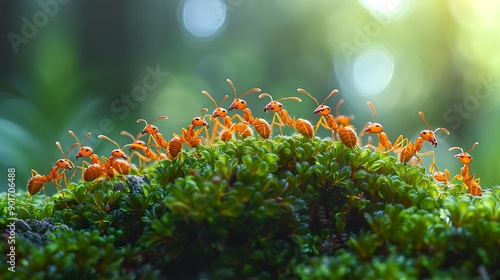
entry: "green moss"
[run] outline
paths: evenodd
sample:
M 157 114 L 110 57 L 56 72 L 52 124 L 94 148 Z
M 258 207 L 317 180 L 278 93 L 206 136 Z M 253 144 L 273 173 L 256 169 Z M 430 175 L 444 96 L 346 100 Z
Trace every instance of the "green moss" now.
M 58 195 L 48 201 L 36 195 L 28 202 L 26 193 L 19 192 L 16 206 L 19 220 L 16 224 L 16 277 L 20 279 L 115 278 L 131 279 L 164 277 L 190 279 L 205 277 L 213 279 L 255 278 L 260 279 L 289 279 L 293 277 L 304 279 L 421 278 L 459 278 L 500 277 L 500 269 L 496 266 L 500 261 L 500 217 L 499 188 L 484 191 L 482 197 L 471 197 L 458 186 L 451 188 L 437 184 L 423 168 L 397 163 L 395 157 L 356 147 L 350 150 L 341 143 L 319 138 L 311 140 L 300 137 L 278 137 L 273 140 L 249 139 L 219 143 L 214 147 L 201 146 L 194 151 L 182 153 L 177 160 L 159 162 L 147 168 L 141 176 L 131 175 L 122 179 L 70 185 L 63 198 Z M 1 274 L 9 277 L 4 253 L 1 257 Z M 8 213 L 4 209 L 0 225 L 6 229 Z M 4 193 L 0 198 L 0 205 L 7 206 L 7 197 Z M 46 230 L 33 230 L 35 225 L 43 224 Z M 7 242 L 1 242 L 2 251 L 7 252 Z

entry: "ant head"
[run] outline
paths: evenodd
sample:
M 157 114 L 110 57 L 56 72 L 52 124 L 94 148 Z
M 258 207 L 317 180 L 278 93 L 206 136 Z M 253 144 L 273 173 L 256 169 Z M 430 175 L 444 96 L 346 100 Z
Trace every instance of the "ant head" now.
M 283 109 L 283 105 L 280 102 L 276 101 L 271 101 L 271 102 L 267 104 L 264 108 L 264 112 L 267 112 L 268 110 L 275 111 L 281 111 Z
M 147 133 L 148 134 L 156 134 L 158 133 L 158 129 L 157 127 L 150 124 L 149 124 L 141 131 L 141 135 L 143 135 Z
M 383 126 L 379 123 L 372 123 L 370 122 L 364 131 L 366 133 L 379 133 L 383 132 Z
M 130 150 L 138 150 L 136 149 L 144 150 L 142 149 L 146 148 L 146 143 L 144 141 L 140 140 L 137 140 L 133 143 L 127 144 L 122 148 L 129 147 Z
M 220 104 L 217 104 L 215 101 L 208 92 L 204 91 L 201 92 L 206 96 L 212 101 L 216 108 L 213 112 L 211 116 L 214 118 L 219 117 L 225 117 L 227 114 L 227 110 L 221 107 L 223 103 L 228 97 L 228 95 L 224 95 L 223 99 Z
M 161 116 L 155 120 L 149 124 L 148 124 L 146 120 L 142 119 L 139 119 L 135 122 L 140 123 L 138 122 L 143 122 L 146 124 L 145 128 L 141 131 L 141 135 L 143 135 L 147 133 L 150 134 L 154 134 L 158 133 L 158 128 L 154 126 L 152 126 L 152 124 L 159 120 L 164 119 L 168 119 L 168 117 L 166 116 Z
M 472 157 L 470 154 L 463 152 L 453 156 L 456 158 L 460 160 L 460 162 L 464 164 L 465 165 L 470 164 L 473 158 Z
M 423 130 L 420 134 L 420 137 L 426 141 L 430 142 L 434 147 L 437 147 L 438 143 L 437 139 L 435 137 L 435 132 L 439 131 L 437 130 L 441 130 L 443 131 L 448 135 L 449 135 L 449 131 L 447 129 L 443 128 L 438 128 L 433 131 L 431 129 L 429 124 L 426 120 L 423 112 L 421 111 L 420 110 L 419 114 L 426 125 L 428 129 L 427 130 Z
M 146 147 L 146 143 L 144 141 L 140 140 L 137 140 L 133 143 L 135 144 L 133 145 L 140 146 Z
M 461 153 L 454 155 L 454 158 L 461 160 L 459 161 L 465 165 L 466 165 L 470 164 L 473 158 L 472 157 L 469 153 L 472 150 L 480 143 L 476 142 L 475 142 L 471 148 L 466 152 L 464 152 L 462 148 L 458 147 L 453 147 L 449 148 L 450 152 L 452 150 L 460 150 L 461 152 Z
M 228 110 L 231 111 L 234 109 L 242 110 L 243 109 L 247 108 L 247 102 L 245 100 L 241 99 L 237 98 L 239 99 L 235 99 L 229 107 Z
M 192 119 L 192 123 L 190 123 L 194 126 L 202 126 L 208 128 L 209 128 L 209 124 L 208 123 L 203 116 L 203 113 L 208 111 L 208 109 L 206 108 L 202 108 L 200 111 L 200 117 L 196 117 Z
M 322 104 L 318 106 L 313 112 L 315 114 L 325 115 L 329 115 L 331 112 L 332 111 L 330 107 Z
M 88 147 L 89 146 L 85 146 L 80 148 L 76 156 L 76 160 L 77 160 L 81 157 L 84 157 L 89 156 L 93 154 L 93 152 L 92 148 Z
M 118 157 L 122 158 L 127 159 L 128 157 L 123 150 L 119 149 L 114 149 L 111 153 L 112 156 L 114 157 Z
M 192 125 L 197 126 L 203 126 L 209 128 L 209 125 L 207 121 L 202 117 L 194 117 L 192 121 Z
M 302 100 L 300 98 L 296 97 L 288 97 L 280 98 L 274 101 L 271 95 L 266 93 L 263 93 L 259 95 L 259 98 L 268 97 L 271 99 L 271 102 L 267 104 L 264 108 L 264 112 L 266 112 L 269 110 L 276 111 L 278 112 L 284 109 L 282 103 L 278 102 L 281 100 L 293 100 L 298 102 L 302 102 Z
M 219 107 L 215 109 L 211 116 L 214 118 L 219 117 L 225 117 L 227 114 L 227 110 L 223 108 Z
M 72 162 L 66 159 L 60 159 L 56 161 L 56 165 L 60 168 L 63 168 L 71 171 L 72 170 L 74 166 Z
M 431 130 L 424 130 L 420 132 L 420 137 L 426 141 L 430 142 L 434 147 L 437 147 L 438 143 L 437 138 L 436 140 L 435 135 L 433 131 Z
M 256 93 L 261 92 L 261 89 L 259 88 L 253 88 L 239 95 L 241 96 L 237 97 L 236 94 L 236 90 L 234 86 L 234 85 L 230 79 L 227 79 L 227 81 L 233 90 L 234 95 L 234 99 L 232 103 L 228 109 L 230 111 L 234 109 L 240 109 L 238 110 L 245 109 L 247 106 L 247 102 L 240 98 L 247 94 L 252 93 Z

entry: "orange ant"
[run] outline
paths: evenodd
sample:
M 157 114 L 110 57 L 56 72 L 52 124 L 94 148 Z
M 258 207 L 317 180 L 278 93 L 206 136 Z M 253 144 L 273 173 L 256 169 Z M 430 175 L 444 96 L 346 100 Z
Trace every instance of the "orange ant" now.
M 282 126 L 287 125 L 294 128 L 297 128 L 302 135 L 311 139 L 314 137 L 314 129 L 311 123 L 307 120 L 300 118 L 296 121 L 295 118 L 291 118 L 288 113 L 284 108 L 283 110 L 283 105 L 278 101 L 283 100 L 293 100 L 298 102 L 302 102 L 301 98 L 295 97 L 290 97 L 280 98 L 274 101 L 271 95 L 266 93 L 259 94 L 259 98 L 262 98 L 266 96 L 270 98 L 271 102 L 267 104 L 264 108 L 264 112 L 267 112 L 269 110 L 275 111 L 272 121 L 271 126 L 271 131 L 274 124 L 279 125 L 281 136 L 282 134 Z M 274 122 L 277 117 L 278 122 Z
M 434 157 L 434 152 L 432 151 L 420 154 L 418 153 L 422 148 L 424 141 L 430 142 L 436 148 L 438 144 L 435 134 L 438 130 L 442 130 L 444 132 L 449 136 L 449 131 L 445 128 L 436 128 L 433 132 L 431 129 L 429 124 L 426 120 L 423 112 L 420 111 L 419 114 L 426 125 L 428 129 L 421 131 L 420 135 L 415 141 L 415 143 L 411 142 L 406 138 L 401 140 L 403 136 L 401 135 L 396 139 L 394 147 L 400 150 L 404 143 L 408 143 L 402 149 L 399 153 L 401 163 L 406 163 L 410 161 L 416 155 L 420 164 L 421 162 L 420 156 L 432 155 L 432 162 L 431 166 L 434 165 L 435 160 Z
M 244 122 L 244 120 L 237 114 L 232 117 L 227 116 L 227 110 L 221 107 L 222 103 L 228 98 L 228 94 L 224 96 L 219 106 L 207 91 L 202 91 L 202 93 L 210 99 L 214 104 L 216 108 L 212 113 L 211 117 L 215 124 L 212 130 L 212 134 L 211 139 L 215 139 L 215 135 L 219 127 L 224 128 L 220 135 L 220 139 L 225 142 L 232 138 L 233 136 L 232 132 L 236 132 L 238 136 L 245 138 L 252 135 L 253 133 L 248 123 Z M 232 119 L 236 117 L 240 119 L 241 123 L 232 123 Z M 217 117 L 221 117 L 225 124 L 221 124 Z
M 352 115 L 349 116 L 340 114 L 340 108 L 344 102 L 344 100 L 342 97 L 337 104 L 336 109 L 336 114 L 337 116 L 335 118 L 336 123 L 340 125 L 340 124 L 346 126 L 352 126 L 351 124 L 351 120 L 354 119 L 354 116 Z
M 251 93 L 257 93 L 261 92 L 261 88 L 254 88 L 241 94 L 239 97 L 236 97 L 236 90 L 231 80 L 227 78 L 227 81 L 233 90 L 235 99 L 233 101 L 228 110 L 231 111 L 234 109 L 242 110 L 244 114 L 244 120 L 250 124 L 253 125 L 258 134 L 265 139 L 269 138 L 271 133 L 271 129 L 269 124 L 266 120 L 259 118 L 254 118 L 251 111 L 247 106 L 247 102 L 240 98 L 245 95 Z
M 481 188 L 479 184 L 481 179 L 475 179 L 475 174 L 469 175 L 470 168 L 469 165 L 472 161 L 472 156 L 468 153 L 472 150 L 480 143 L 475 142 L 471 148 L 465 153 L 462 148 L 458 147 L 452 147 L 448 150 L 459 150 L 462 152 L 453 156 L 461 161 L 464 165 L 461 169 L 460 174 L 456 175 L 452 180 L 456 178 L 462 181 L 463 187 L 467 187 L 467 192 L 475 196 L 481 196 L 482 192 Z
M 429 171 L 433 174 L 433 178 L 438 182 L 442 183 L 446 186 L 450 186 L 452 184 L 451 183 L 450 179 L 451 175 L 448 169 L 445 169 L 444 172 L 439 171 L 436 166 L 435 164 L 431 164 Z
M 146 125 L 142 131 L 141 132 L 142 135 L 147 134 L 145 133 L 149 134 L 149 136 L 147 146 L 149 149 L 151 141 L 152 136 L 157 145 L 164 148 L 168 151 L 169 146 L 169 142 L 165 140 L 162 134 L 158 132 L 158 128 L 157 127 L 152 125 L 154 123 L 159 120 L 164 119 L 168 119 L 168 117 L 166 116 L 161 116 L 149 124 L 148 124 L 146 120 L 142 119 L 139 119 L 136 121 L 137 123 L 144 122 Z
M 315 127 L 316 134 L 320 125 L 327 129 L 332 129 L 332 139 L 333 141 L 335 132 L 337 132 L 341 141 L 348 147 L 352 149 L 358 143 L 356 131 L 352 127 L 341 124 L 338 125 L 335 120 L 334 116 L 330 114 L 332 110 L 329 106 L 323 104 L 332 96 L 340 92 L 336 89 L 332 90 L 329 95 L 325 98 L 321 104 L 310 94 L 306 90 L 299 88 L 296 90 L 308 96 L 315 101 L 318 106 L 313 112 L 315 114 L 320 114 L 321 116 Z
M 56 145 L 64 158 L 57 160 L 55 164 L 47 175 L 41 175 L 36 171 L 32 169 L 31 172 L 32 176 L 28 183 L 28 191 L 30 195 L 30 198 L 37 193 L 43 188 L 46 197 L 46 194 L 44 184 L 52 181 L 58 191 L 60 187 L 62 197 L 64 198 L 64 193 L 59 181 L 64 178 L 65 185 L 67 186 L 68 182 L 64 171 L 67 170 L 71 171 L 74 167 L 74 164 L 67 158 L 68 154 L 74 147 L 78 145 L 77 143 L 70 147 L 65 155 L 62 149 L 60 143 L 56 141 Z M 59 173 L 59 169 L 63 169 L 63 173 Z M 72 175 L 69 179 L 71 180 Z
M 138 139 L 143 135 L 139 133 L 135 138 L 133 135 L 126 131 L 121 131 L 121 135 L 127 136 L 131 138 L 133 142 L 124 146 L 124 148 L 128 146 L 130 150 L 133 150 L 132 154 L 129 158 L 129 162 L 130 162 L 134 154 L 135 155 L 139 158 L 139 161 L 140 169 L 142 169 L 142 162 L 146 162 L 152 160 L 157 160 L 166 159 L 166 155 L 160 152 L 159 151 L 159 155 L 152 151 L 148 145 L 143 141 Z M 140 150 L 144 152 L 144 156 L 138 153 L 136 150 Z
M 192 150 L 203 143 L 203 138 L 198 136 L 202 130 L 206 131 L 208 138 L 208 131 L 209 125 L 207 121 L 201 116 L 203 112 L 209 111 L 207 108 L 203 108 L 200 112 L 200 117 L 193 118 L 191 123 L 188 127 L 188 129 L 182 128 L 182 132 L 181 135 L 173 134 L 174 137 L 171 139 L 170 144 L 168 151 L 168 156 L 173 159 L 177 157 L 182 150 L 183 143 L 186 143 Z M 202 127 L 198 130 L 196 130 L 197 125 L 198 126 Z
M 383 130 L 383 126 L 379 123 L 375 123 L 376 117 L 376 112 L 373 104 L 369 101 L 367 103 L 371 109 L 373 116 L 373 122 L 368 122 L 361 130 L 360 136 L 363 136 L 365 132 L 366 133 L 376 133 L 379 139 L 378 150 L 382 151 L 385 147 L 386 148 L 390 151 L 393 147 L 392 143 L 389 140 L 387 135 Z M 371 148 L 376 149 L 374 146 L 369 143 L 367 146 Z
M 120 174 L 125 175 L 129 174 L 130 170 L 133 166 L 129 162 L 125 161 L 129 157 L 120 147 L 116 142 L 112 140 L 108 137 L 104 135 L 98 135 L 98 138 L 106 140 L 116 145 L 117 149 L 112 150 L 111 155 L 107 160 L 105 165 L 104 170 L 108 178 L 112 179 L 115 175 L 115 171 Z
M 81 167 L 79 167 L 82 171 L 82 179 L 86 182 L 92 181 L 101 176 L 103 171 L 103 165 L 98 155 L 94 154 L 93 149 L 85 145 L 86 142 L 91 134 L 90 132 L 87 133 L 84 142 L 81 144 L 79 140 L 73 132 L 69 129 L 69 134 L 73 136 L 73 138 L 77 141 L 77 145 L 81 146 L 76 156 L 76 161 L 81 157 L 89 157 L 91 161 L 91 165 L 84 161 Z M 88 164 L 87 168 L 83 168 L 85 164 Z

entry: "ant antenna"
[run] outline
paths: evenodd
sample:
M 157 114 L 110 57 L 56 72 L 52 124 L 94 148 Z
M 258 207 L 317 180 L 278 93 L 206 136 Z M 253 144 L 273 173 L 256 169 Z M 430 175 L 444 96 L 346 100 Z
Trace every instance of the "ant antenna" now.
M 162 116 L 158 118 L 149 124 L 152 124 L 159 120 L 164 119 L 168 119 L 168 117 L 166 116 Z M 143 119 L 139 119 L 135 122 L 140 123 L 138 122 L 143 122 L 147 125 L 148 125 L 147 121 Z
M 235 99 L 241 98 L 243 96 L 250 93 L 257 92 L 261 92 L 261 89 L 259 88 L 253 88 L 243 93 L 237 98 L 236 95 L 236 90 L 233 83 L 230 79 L 225 80 L 228 82 L 231 87 L 232 87 Z
M 476 141 L 473 145 L 467 152 L 468 153 L 476 147 L 479 143 L 477 142 Z
M 298 102 L 302 102 L 302 100 L 300 98 L 296 97 L 286 97 L 280 98 L 276 100 L 273 100 L 272 96 L 270 94 L 266 93 L 263 93 L 259 95 L 259 98 L 262 98 L 267 96 L 268 97 L 271 99 L 271 103 L 273 101 L 279 102 L 277 101 L 286 100 L 293 100 Z
M 431 130 L 429 123 L 426 120 L 424 114 L 421 110 L 419 113 L 419 114 L 425 123 L 428 128 L 428 130 Z M 434 133 L 438 131 L 438 130 L 442 130 L 444 132 L 448 135 L 450 134 L 448 130 L 445 128 L 437 128 L 432 132 Z
M 419 114 L 425 123 L 428 128 L 428 130 L 431 130 L 429 123 L 426 121 L 424 114 L 422 111 L 419 111 Z
M 449 151 L 456 150 L 460 149 L 459 150 L 462 152 L 460 153 L 464 153 L 463 149 L 460 147 L 453 147 L 449 148 Z M 479 143 L 477 142 L 476 141 L 473 145 L 466 153 L 468 153 L 476 147 Z
M 330 92 L 330 93 L 324 100 L 321 104 L 324 104 L 326 101 L 327 100 L 332 96 L 335 94 L 337 94 L 339 91 L 336 89 L 335 89 Z
M 369 101 L 367 101 L 367 103 L 371 109 L 373 116 L 373 122 L 375 122 L 376 118 L 376 112 L 373 104 Z
M 207 112 L 210 111 L 206 108 L 202 108 L 200 111 L 200 116 L 202 117 L 204 116 L 202 116 L 203 112 Z
M 336 115 L 339 116 L 340 116 L 340 108 L 344 102 L 344 101 L 343 97 L 342 100 L 341 98 L 337 104 L 336 109 Z
M 318 106 L 319 106 L 319 103 L 316 98 L 315 98 L 305 90 L 301 88 L 298 88 L 297 91 L 307 95 L 308 96 L 315 101 Z
M 76 143 L 72 145 L 69 149 L 65 155 L 64 153 L 59 142 L 57 140 L 56 143 L 55 143 L 62 155 L 65 159 L 68 159 L 68 155 L 71 150 L 75 147 L 78 146 L 79 143 Z
M 315 98 L 309 93 L 305 90 L 301 88 L 298 88 L 297 91 L 307 95 L 308 96 L 315 101 L 318 106 L 320 105 L 316 98 Z M 335 89 L 331 91 L 329 95 L 325 98 L 321 104 L 322 106 L 326 101 L 326 100 L 330 98 L 333 95 L 338 93 L 339 91 L 336 89 Z
M 118 149 L 121 149 L 121 147 L 114 141 L 108 137 L 104 135 L 98 135 L 98 138 L 103 139 L 105 139 L 116 145 Z
M 134 138 L 134 136 L 132 134 L 127 131 L 121 131 L 121 132 L 120 134 L 124 136 L 127 136 L 133 140 L 131 141 L 135 141 L 134 142 L 138 139 Z
M 81 145 L 79 140 L 73 132 L 74 131 L 69 130 L 69 132 L 68 130 L 69 134 L 73 136 L 73 137 L 77 142 L 77 144 L 83 146 L 81 147 L 85 146 L 85 144 L 91 134 L 89 131 L 86 135 L 85 141 L 84 139 L 83 145 L 82 143 Z
M 217 104 L 216 102 L 207 91 L 202 91 L 202 93 L 206 96 L 212 101 L 216 108 L 220 108 L 224 102 L 228 97 L 228 95 L 225 95 L 222 100 L 220 104 Z

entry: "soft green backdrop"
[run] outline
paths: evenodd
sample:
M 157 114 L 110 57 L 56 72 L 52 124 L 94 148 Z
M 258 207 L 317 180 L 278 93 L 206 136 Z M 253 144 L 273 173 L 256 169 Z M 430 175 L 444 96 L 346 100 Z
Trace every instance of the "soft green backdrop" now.
M 451 131 L 450 137 L 438 132 L 439 146 L 435 149 L 438 169 L 448 168 L 453 175 L 459 172 L 460 165 L 447 148 L 458 145 L 468 150 L 476 140 L 481 143 L 470 153 L 475 157 L 470 169 L 481 178 L 483 188 L 498 184 L 499 157 L 498 140 L 500 72 L 500 1 L 414 1 L 387 1 L 211 0 L 162 1 L 93 1 L 61 0 L 11 1 L 0 3 L 2 43 L 1 47 L 0 114 L 1 143 L 0 148 L 0 191 L 5 191 L 7 168 L 16 167 L 17 188 L 25 188 L 32 168 L 45 175 L 61 156 L 54 143 L 59 140 L 66 149 L 75 142 L 67 133 L 71 128 L 82 140 L 86 132 L 91 131 L 93 136 L 89 142 L 98 154 L 108 156 L 113 144 L 96 140 L 96 135 L 104 133 L 123 145 L 130 140 L 120 135 L 121 129 L 137 134 L 144 126 L 135 122 L 140 117 L 151 121 L 164 114 L 170 118 L 156 123 L 165 136 L 180 132 L 203 107 L 213 108 L 213 104 L 200 92 L 205 89 L 219 102 L 224 94 L 233 94 L 225 79 L 231 78 L 239 93 L 257 86 L 276 97 L 299 96 L 304 102 L 283 101 L 289 114 L 315 121 L 319 118 L 311 114 L 316 103 L 295 91 L 299 87 L 306 89 L 321 102 L 332 89 L 337 88 L 341 91 L 325 103 L 334 108 L 340 98 L 346 99 L 340 113 L 354 115 L 353 125 L 359 129 L 373 117 L 365 101 L 372 100 L 377 110 L 377 121 L 382 123 L 392 142 L 401 133 L 413 141 L 425 126 L 417 112 L 423 110 L 432 128 L 445 127 Z M 270 120 L 272 115 L 261 110 L 268 100 L 260 100 L 256 94 L 245 97 L 255 115 Z M 72 151 L 69 156 L 73 161 L 76 152 Z M 427 142 L 423 151 L 432 149 Z M 323 129 L 319 136 L 329 136 Z M 52 184 L 48 184 L 48 191 L 54 191 Z

